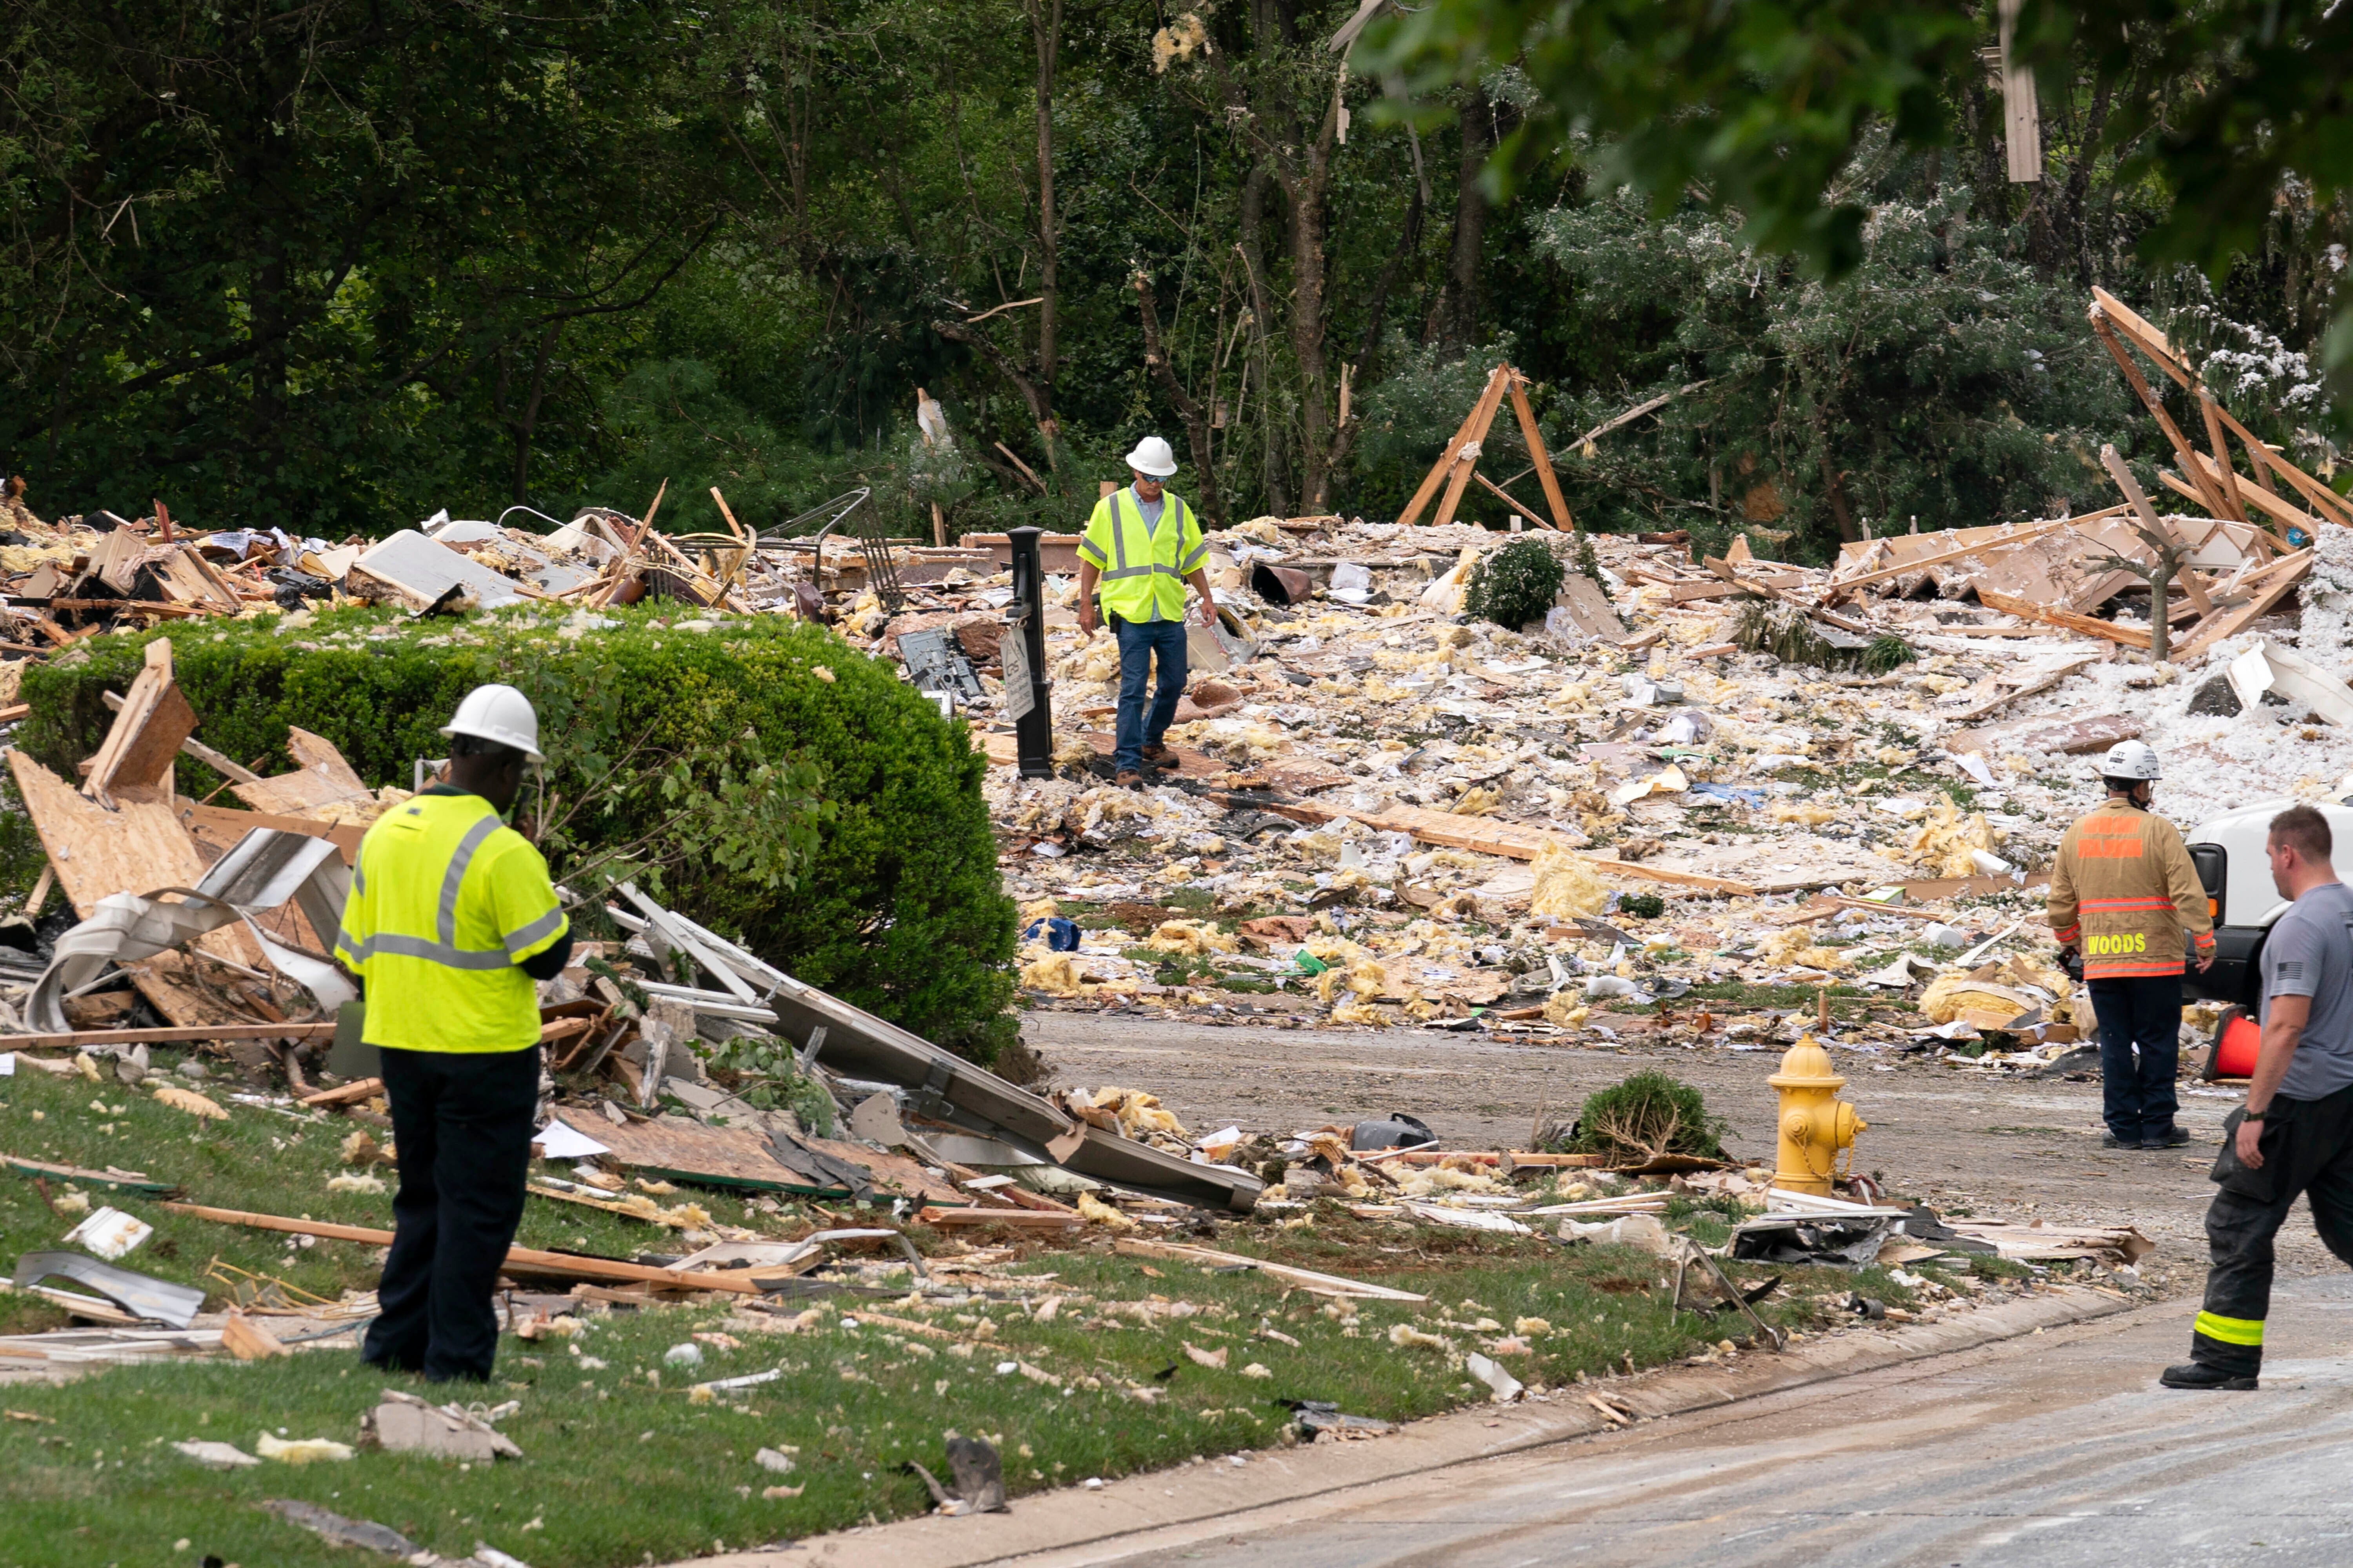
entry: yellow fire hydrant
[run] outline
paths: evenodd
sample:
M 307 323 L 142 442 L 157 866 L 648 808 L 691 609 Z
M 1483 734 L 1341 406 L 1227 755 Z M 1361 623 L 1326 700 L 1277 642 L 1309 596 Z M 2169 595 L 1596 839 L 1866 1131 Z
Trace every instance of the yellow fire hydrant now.
M 1851 1149 L 1856 1135 L 1866 1127 L 1852 1104 L 1835 1098 L 1847 1080 L 1836 1072 L 1825 1049 L 1806 1035 L 1783 1058 L 1778 1071 L 1767 1080 L 1779 1093 L 1778 1158 L 1773 1186 L 1790 1191 L 1828 1196 L 1832 1192 L 1834 1168 L 1840 1150 Z

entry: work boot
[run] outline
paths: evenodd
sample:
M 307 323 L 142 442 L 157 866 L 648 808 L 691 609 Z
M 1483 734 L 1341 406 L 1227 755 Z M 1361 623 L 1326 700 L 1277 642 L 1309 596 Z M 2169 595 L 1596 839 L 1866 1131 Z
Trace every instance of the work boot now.
M 2166 1387 L 2188 1390 L 2252 1391 L 2259 1387 L 2257 1375 L 2236 1373 L 2194 1362 L 2168 1367 L 2161 1373 L 2159 1383 Z
M 2103 1134 L 2102 1148 L 2110 1150 L 2129 1149 L 2137 1149 L 2143 1146 L 2137 1140 L 2132 1141 L 2122 1140 L 2115 1131 L 2109 1131 Z
M 1178 760 L 1174 750 L 1162 742 L 1148 742 L 1142 747 L 1142 756 L 1146 763 L 1157 767 L 1174 769 L 1178 765 Z
M 2161 1133 L 2146 1136 L 2139 1146 L 2145 1150 L 2163 1150 L 2186 1145 L 2190 1140 L 2189 1132 L 2177 1126 Z
M 1116 774 L 1113 782 L 1117 787 L 1131 789 L 1140 788 L 1144 782 L 1141 773 L 1135 770 L 1120 770 Z

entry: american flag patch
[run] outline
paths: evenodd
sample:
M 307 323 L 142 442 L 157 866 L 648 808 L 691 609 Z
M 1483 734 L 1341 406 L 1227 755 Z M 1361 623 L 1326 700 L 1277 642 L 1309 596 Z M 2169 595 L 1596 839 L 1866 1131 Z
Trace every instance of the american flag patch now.
M 2282 959 L 2276 962 L 2275 977 L 2282 981 L 2300 980 L 2305 968 L 2304 960 Z

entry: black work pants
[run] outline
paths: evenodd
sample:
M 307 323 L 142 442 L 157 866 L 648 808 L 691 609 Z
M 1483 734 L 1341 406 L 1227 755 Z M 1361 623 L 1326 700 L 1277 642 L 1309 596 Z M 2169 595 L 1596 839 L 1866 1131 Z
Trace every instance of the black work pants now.
M 363 1360 L 388 1369 L 421 1373 L 429 1380 L 489 1379 L 499 1336 L 493 1300 L 495 1282 L 522 1214 L 540 1076 L 540 1050 L 534 1047 L 484 1055 L 383 1049 L 383 1073 L 396 1142 L 399 1190 L 395 1201 L 396 1234 L 377 1289 L 381 1314 L 366 1334 Z
M 2298 1194 L 2307 1194 L 2318 1236 L 2339 1259 L 2353 1264 L 2353 1087 L 2314 1101 L 2275 1097 L 2266 1110 L 2259 1146 L 2264 1163 L 2251 1171 L 2237 1157 L 2234 1142 L 2242 1113 L 2234 1111 L 2226 1122 L 2225 1146 L 2211 1174 L 2220 1186 L 2205 1218 L 2211 1262 L 2204 1302 L 2193 1332 L 2192 1358 L 2200 1363 L 2246 1376 L 2259 1372 L 2274 1262 L 2274 1241 Z
M 2099 1034 L 2105 1124 L 2121 1143 L 2131 1145 L 2164 1139 L 2176 1127 L 2179 1033 L 2183 985 L 2180 974 L 2088 981 Z

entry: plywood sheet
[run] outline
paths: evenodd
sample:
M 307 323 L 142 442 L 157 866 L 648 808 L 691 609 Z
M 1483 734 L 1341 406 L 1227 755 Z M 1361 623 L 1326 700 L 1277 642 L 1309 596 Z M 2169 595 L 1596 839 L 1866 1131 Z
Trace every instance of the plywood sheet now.
M 1582 632 L 1590 637 L 1620 637 L 1625 629 L 1604 591 L 1589 577 L 1574 570 L 1564 577 L 1556 600 Z
M 769 1155 L 761 1134 L 746 1128 L 674 1125 L 659 1121 L 612 1125 L 581 1111 L 559 1110 L 557 1115 L 575 1130 L 603 1142 L 621 1164 L 652 1174 L 718 1186 L 801 1193 L 842 1192 L 834 1183 L 812 1184 L 808 1174 L 786 1166 Z
M 166 784 L 179 746 L 194 730 L 196 717 L 174 684 L 170 642 L 159 637 L 146 646 L 143 664 L 100 748 L 90 761 L 85 792 L 102 804 L 112 805 L 114 792 L 121 785 L 159 789 Z
M 233 808 L 207 805 L 184 799 L 176 803 L 177 816 L 208 862 L 235 846 L 252 828 L 269 828 L 327 838 L 335 843 L 346 865 L 354 865 L 366 828 L 358 824 L 322 822 L 311 818 L 237 810 Z
M 191 888 L 203 877 L 206 863 L 169 804 L 126 800 L 112 811 L 87 799 L 21 751 L 10 751 L 8 759 L 21 795 L 63 891 L 80 918 L 90 917 L 100 899 L 117 892 L 147 893 L 171 887 Z M 231 925 L 200 938 L 198 946 L 218 957 L 253 969 L 266 968 L 266 961 L 250 934 L 240 925 Z M 217 1006 L 195 1010 L 182 989 L 139 982 L 141 989 L 173 1023 L 191 1025 L 222 1022 Z
M 374 794 L 330 741 L 311 731 L 290 726 L 287 750 L 297 764 L 297 772 L 265 778 L 256 783 L 234 784 L 231 791 L 257 811 L 301 817 L 330 805 L 374 800 Z

